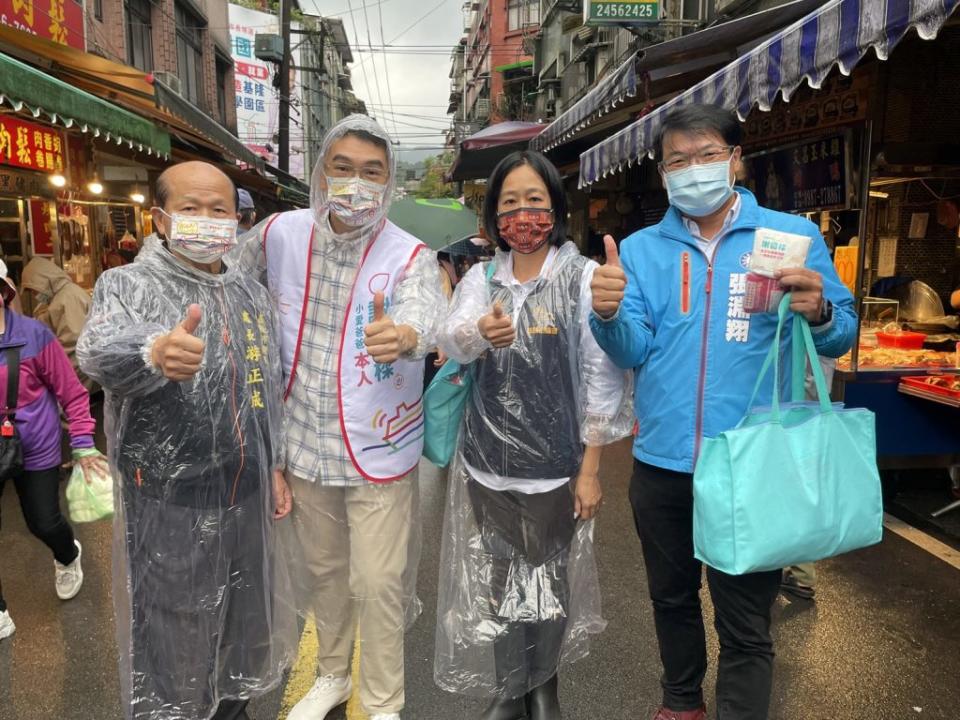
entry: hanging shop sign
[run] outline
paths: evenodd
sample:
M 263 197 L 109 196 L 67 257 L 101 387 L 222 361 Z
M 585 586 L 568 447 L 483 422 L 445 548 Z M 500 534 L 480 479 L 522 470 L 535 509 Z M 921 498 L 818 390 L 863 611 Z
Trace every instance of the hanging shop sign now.
M 859 71 L 852 77 L 836 74 L 830 77 L 819 91 L 805 86 L 799 89 L 789 103 L 780 103 L 768 112 L 754 110 L 744 124 L 744 145 L 748 147 L 797 136 L 844 125 L 855 125 L 863 122 L 867 116 L 871 79 L 871 74 Z
M 796 213 L 845 208 L 849 207 L 850 189 L 847 134 L 839 133 L 789 145 L 745 158 L 745 162 L 749 176 L 745 183 L 754 193 L 760 206 L 791 213 Z
M 0 196 L 8 196 L 19 197 L 52 195 L 51 187 L 42 176 L 10 169 L 0 164 Z
M 54 229 L 57 222 L 55 203 L 39 200 L 29 200 L 29 216 L 31 231 L 31 238 L 33 255 L 54 256 Z
M 661 10 L 659 0 L 584 0 L 584 24 L 593 25 L 614 23 L 619 24 L 638 24 L 659 22 Z
M 0 0 L 0 23 L 33 35 L 81 50 L 85 50 L 84 17 L 82 1 L 74 0 Z
M 65 165 L 63 136 L 58 132 L 46 127 L 7 116 L 0 116 L 0 166 L 8 166 L 48 173 L 63 173 Z

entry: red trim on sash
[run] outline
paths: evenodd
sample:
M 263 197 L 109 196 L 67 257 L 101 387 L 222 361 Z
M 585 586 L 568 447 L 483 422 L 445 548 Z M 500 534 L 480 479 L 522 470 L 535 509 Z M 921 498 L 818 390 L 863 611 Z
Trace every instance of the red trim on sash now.
M 337 392 L 339 421 L 342 437 L 349 456 L 354 467 L 363 478 L 373 483 L 384 484 L 399 480 L 408 475 L 416 466 L 415 464 L 398 475 L 385 478 L 374 477 L 364 471 L 357 460 L 351 445 L 345 424 L 344 417 L 341 376 L 342 372 L 343 351 L 357 280 L 360 276 L 363 265 L 372 249 L 381 236 L 385 223 L 381 227 L 375 239 L 365 251 L 351 287 L 350 298 L 346 308 L 338 352 L 337 381 Z M 409 268 L 414 258 L 427 245 L 421 245 L 416 248 L 405 268 Z
M 299 327 L 294 356 L 292 361 L 289 380 L 283 399 L 285 403 L 289 397 L 295 380 L 297 367 L 299 360 L 308 309 L 310 293 L 312 261 L 312 252 L 316 229 L 316 225 L 311 225 L 311 233 L 310 240 L 308 244 L 308 253 L 306 267 L 306 276 L 304 296 Z

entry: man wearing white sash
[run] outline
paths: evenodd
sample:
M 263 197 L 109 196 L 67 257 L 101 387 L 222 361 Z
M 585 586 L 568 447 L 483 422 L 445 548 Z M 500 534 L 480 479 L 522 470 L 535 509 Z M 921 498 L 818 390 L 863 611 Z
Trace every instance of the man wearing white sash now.
M 370 118 L 354 115 L 343 120 L 328 133 L 311 180 L 311 209 L 279 213 L 255 228 L 243 253 L 243 265 L 264 276 L 280 312 L 286 389 L 287 469 L 295 507 L 291 517 L 293 576 L 300 589 L 300 607 L 315 617 L 319 641 L 318 680 L 289 716 L 290 720 L 320 720 L 351 696 L 350 659 L 355 638 L 361 645 L 360 700 L 372 720 L 399 720 L 404 703 L 404 619 L 414 616 L 416 563 L 419 558 L 417 499 L 417 465 L 422 452 L 423 416 L 421 401 L 425 353 L 434 346 L 445 306 L 435 252 L 385 219 L 395 185 L 395 159 L 389 136 Z

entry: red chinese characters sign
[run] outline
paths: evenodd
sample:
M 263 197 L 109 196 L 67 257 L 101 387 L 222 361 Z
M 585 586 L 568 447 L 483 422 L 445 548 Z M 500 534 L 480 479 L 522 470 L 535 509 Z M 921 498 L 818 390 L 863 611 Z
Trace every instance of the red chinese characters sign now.
M 49 40 L 81 50 L 85 50 L 83 5 L 76 0 L 0 0 L 0 23 Z
M 62 135 L 55 130 L 35 124 L 5 116 L 0 116 L 0 166 L 10 166 L 51 173 L 63 173 L 65 165 L 64 155 L 65 151 Z

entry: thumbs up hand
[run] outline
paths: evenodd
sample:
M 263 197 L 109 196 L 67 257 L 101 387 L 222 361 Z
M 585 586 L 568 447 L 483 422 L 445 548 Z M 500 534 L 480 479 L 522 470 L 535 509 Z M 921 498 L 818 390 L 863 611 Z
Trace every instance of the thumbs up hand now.
M 194 335 L 202 320 L 202 311 L 199 305 L 193 304 L 188 307 L 185 319 L 169 333 L 156 338 L 151 348 L 151 360 L 166 378 L 174 382 L 181 382 L 191 379 L 199 370 L 202 362 L 205 345 L 204 341 Z
M 604 242 L 607 262 L 595 270 L 591 283 L 592 301 L 593 311 L 602 318 L 609 319 L 616 315 L 624 297 L 624 293 L 627 283 L 627 278 L 621 266 L 616 243 L 611 235 L 605 235 Z
M 385 297 L 381 291 L 374 294 L 374 320 L 365 327 L 365 346 L 372 359 L 378 364 L 389 364 L 394 362 L 403 354 L 417 346 L 417 335 L 414 329 L 406 325 L 396 325 L 393 320 L 385 312 Z
M 510 316 L 505 314 L 500 303 L 495 302 L 491 312 L 481 317 L 477 324 L 482 337 L 486 340 L 495 348 L 501 348 L 508 347 L 514 342 L 516 335 Z

